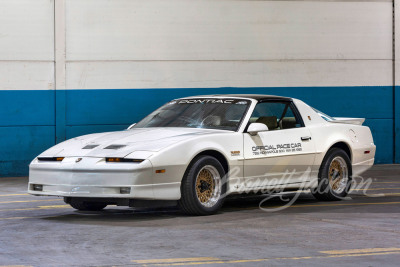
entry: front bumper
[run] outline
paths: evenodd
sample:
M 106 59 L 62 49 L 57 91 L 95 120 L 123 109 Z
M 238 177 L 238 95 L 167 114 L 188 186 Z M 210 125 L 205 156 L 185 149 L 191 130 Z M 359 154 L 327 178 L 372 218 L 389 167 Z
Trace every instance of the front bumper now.
M 132 199 L 163 200 L 176 200 L 180 198 L 180 182 L 168 183 L 158 183 L 154 184 L 154 174 L 153 167 L 150 161 L 146 160 L 140 163 L 107 163 L 104 158 L 84 157 L 77 162 L 78 157 L 68 157 L 60 162 L 40 162 L 36 159 L 30 164 L 28 194 L 39 195 L 69 197 L 104 198 L 125 198 Z

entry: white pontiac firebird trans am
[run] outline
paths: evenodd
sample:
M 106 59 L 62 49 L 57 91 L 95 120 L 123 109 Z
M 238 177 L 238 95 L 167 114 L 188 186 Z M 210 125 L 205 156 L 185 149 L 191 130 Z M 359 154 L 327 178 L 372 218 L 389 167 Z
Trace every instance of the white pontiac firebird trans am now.
M 373 165 L 376 148 L 369 127 L 363 126 L 364 118 L 333 118 L 294 98 L 266 95 L 211 95 L 181 98 L 169 102 L 124 131 L 90 134 L 68 140 L 52 147 L 35 158 L 30 164 L 28 193 L 35 195 L 64 197 L 64 201 L 79 210 L 100 210 L 109 205 L 144 207 L 178 205 L 185 213 L 195 215 L 208 215 L 218 211 L 227 195 L 272 189 L 276 192 L 287 191 L 310 190 L 318 200 L 340 200 L 349 193 L 353 176 L 361 174 Z

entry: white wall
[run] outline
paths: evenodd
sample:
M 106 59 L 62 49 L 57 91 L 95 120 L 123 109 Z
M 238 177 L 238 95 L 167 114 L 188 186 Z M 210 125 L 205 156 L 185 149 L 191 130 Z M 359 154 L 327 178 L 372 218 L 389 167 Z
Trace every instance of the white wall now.
M 259 1 L 215 0 L 209 1 L 145 0 L 66 0 L 66 87 L 75 89 L 128 88 L 168 88 L 243 86 L 325 86 L 392 85 L 392 1 Z
M 373 86 L 390 85 L 392 81 L 392 60 L 294 60 L 292 61 L 168 61 L 99 61 L 67 62 L 67 88 L 76 89 L 142 88 L 173 88 L 236 87 L 259 87 L 272 86 L 281 87 L 289 86 L 293 87 L 302 86 Z
M 0 90 L 37 89 L 54 89 L 54 30 L 53 26 L 54 18 L 54 5 L 53 1 L 47 0 L 0 0 Z
M 400 0 L 395 0 L 395 4 L 394 8 L 395 14 L 395 61 L 395 84 L 396 86 L 400 86 Z M 397 107 L 398 111 L 400 111 L 400 107 Z

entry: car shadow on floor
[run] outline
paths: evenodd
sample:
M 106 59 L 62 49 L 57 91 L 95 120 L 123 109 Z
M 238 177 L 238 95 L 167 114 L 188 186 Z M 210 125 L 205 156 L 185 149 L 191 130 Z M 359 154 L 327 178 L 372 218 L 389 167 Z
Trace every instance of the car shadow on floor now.
M 166 226 L 173 227 L 179 225 L 189 225 L 213 222 L 225 222 L 248 218 L 248 216 L 257 217 L 268 217 L 270 216 L 307 213 L 352 213 L 356 212 L 377 213 L 387 213 L 389 209 L 384 209 L 379 205 L 369 205 L 368 203 L 372 201 L 376 204 L 378 200 L 385 203 L 389 201 L 400 201 L 400 197 L 372 199 L 364 197 L 359 194 L 352 194 L 348 200 L 325 202 L 319 201 L 313 198 L 311 194 L 303 193 L 298 196 L 294 194 L 286 194 L 283 198 L 278 195 L 244 195 L 229 197 L 225 202 L 223 207 L 217 214 L 208 216 L 192 216 L 186 215 L 180 211 L 178 207 L 138 209 L 123 207 L 110 206 L 101 211 L 74 211 L 57 215 L 45 217 L 41 217 L 41 219 L 57 222 L 68 223 L 105 225 L 120 225 L 134 227 L 153 227 Z M 400 213 L 400 205 L 397 206 L 389 212 Z M 295 198 L 292 204 L 284 208 L 284 206 Z M 262 202 L 261 206 L 264 210 L 260 209 L 260 202 Z
M 254 217 L 257 213 L 261 216 L 273 215 L 259 210 L 259 204 L 266 196 L 252 195 L 250 196 L 239 196 L 229 197 L 225 202 L 223 207 L 217 214 L 208 216 L 189 216 L 180 211 L 178 207 L 158 208 L 144 208 L 138 209 L 123 207 L 110 206 L 101 211 L 77 211 L 75 210 L 70 213 L 44 217 L 41 218 L 46 220 L 75 223 L 100 224 L 113 224 L 119 223 L 124 224 L 133 222 L 139 226 L 143 224 L 147 226 L 153 224 L 158 226 L 163 224 L 163 221 L 168 221 L 167 224 L 171 225 L 170 220 L 174 220 L 179 219 L 180 223 L 187 222 L 200 222 L 213 220 L 217 221 L 222 220 L 233 220 L 239 217 L 246 217 L 250 211 Z M 263 203 L 263 207 L 275 207 L 284 205 L 286 202 L 277 197 L 274 197 Z M 309 204 L 318 202 L 307 194 L 298 198 L 294 204 Z

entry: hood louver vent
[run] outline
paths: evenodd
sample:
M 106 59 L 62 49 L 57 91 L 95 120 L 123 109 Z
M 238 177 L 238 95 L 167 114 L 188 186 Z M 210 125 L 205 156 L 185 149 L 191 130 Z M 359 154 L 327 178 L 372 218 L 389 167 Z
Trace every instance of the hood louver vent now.
M 83 149 L 92 149 L 98 146 L 99 145 L 92 144 L 94 145 L 87 145 L 82 148 Z
M 115 149 L 116 150 L 126 146 L 127 145 L 110 145 L 104 148 L 105 149 Z

